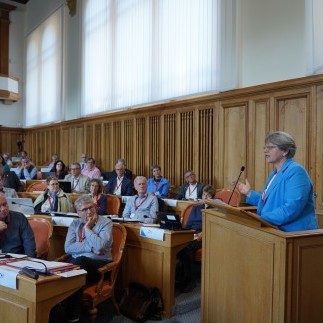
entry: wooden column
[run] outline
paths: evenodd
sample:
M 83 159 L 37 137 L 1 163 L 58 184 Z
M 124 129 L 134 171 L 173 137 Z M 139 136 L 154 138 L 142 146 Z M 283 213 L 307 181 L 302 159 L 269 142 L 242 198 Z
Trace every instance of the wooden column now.
M 17 8 L 14 6 L 3 3 L 0 2 L 0 45 L 1 43 L 0 52 L 0 74 L 3 74 L 8 75 L 9 69 L 9 23 L 10 25 L 9 15 L 10 11 L 14 10 Z

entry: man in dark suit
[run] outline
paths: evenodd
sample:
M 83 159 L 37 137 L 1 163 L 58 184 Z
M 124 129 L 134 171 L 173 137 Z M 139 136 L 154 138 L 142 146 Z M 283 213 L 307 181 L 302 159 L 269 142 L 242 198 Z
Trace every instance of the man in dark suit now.
M 196 179 L 195 173 L 190 170 L 185 172 L 184 177 L 186 183 L 181 186 L 177 198 L 179 200 L 198 200 L 202 199 L 202 196 L 203 188 L 205 184 L 198 182 Z
M 132 171 L 126 168 L 125 160 L 123 159 L 118 159 L 116 163 L 117 164 L 122 164 L 124 167 L 124 176 L 132 181 L 133 180 Z M 105 172 L 101 174 L 104 180 L 108 180 L 109 181 L 114 178 L 118 176 L 116 170 L 114 170 L 110 172 Z
M 117 176 L 109 180 L 109 181 L 106 188 L 106 192 L 107 194 L 111 194 L 125 196 L 132 196 L 134 193 L 132 180 L 126 177 L 125 174 L 125 166 L 122 162 L 117 162 L 115 166 L 115 171 Z
M 18 177 L 15 172 L 11 171 L 4 172 L 3 170 L 3 166 L 1 164 L 0 167 L 0 177 L 3 178 L 3 185 L 4 187 L 13 189 L 17 192 L 22 190 L 22 186 L 20 181 Z

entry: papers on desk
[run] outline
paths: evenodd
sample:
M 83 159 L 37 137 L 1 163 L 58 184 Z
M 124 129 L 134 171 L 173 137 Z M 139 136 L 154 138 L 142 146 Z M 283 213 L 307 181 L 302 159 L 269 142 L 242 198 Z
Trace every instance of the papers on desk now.
M 162 229 L 150 227 L 146 227 L 142 226 L 140 230 L 140 236 L 152 239 L 163 241 L 164 239 L 164 230 Z
M 60 226 L 69 227 L 72 222 L 73 222 L 74 218 L 68 217 L 66 217 L 56 216 L 52 218 L 52 222 L 54 226 Z
M 15 289 L 17 289 L 17 281 L 18 269 L 3 265 L 4 266 L 0 266 L 0 285 L 10 288 Z

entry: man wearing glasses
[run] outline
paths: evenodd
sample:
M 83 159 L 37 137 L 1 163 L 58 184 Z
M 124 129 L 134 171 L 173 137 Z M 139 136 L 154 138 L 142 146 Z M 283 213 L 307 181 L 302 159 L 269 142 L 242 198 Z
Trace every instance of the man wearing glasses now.
M 69 227 L 65 243 L 65 252 L 71 256 L 65 261 L 78 265 L 87 272 L 86 282 L 95 282 L 100 278 L 97 269 L 113 260 L 111 252 L 113 239 L 112 234 L 112 221 L 107 218 L 98 216 L 95 205 L 91 197 L 87 195 L 84 195 L 77 199 L 74 204 L 79 217 L 79 219 L 74 220 Z M 75 302 L 73 301 L 68 302 L 70 305 L 66 312 L 74 318 L 79 316 L 80 312 L 80 305 L 77 301 L 80 293 L 75 293 L 74 298 Z
M 72 193 L 89 193 L 90 191 L 90 180 L 88 177 L 81 174 L 81 168 L 80 164 L 76 162 L 77 163 L 72 163 L 70 166 L 70 170 L 71 174 L 66 175 L 64 179 L 64 181 L 70 181 L 71 183 L 71 189 Z

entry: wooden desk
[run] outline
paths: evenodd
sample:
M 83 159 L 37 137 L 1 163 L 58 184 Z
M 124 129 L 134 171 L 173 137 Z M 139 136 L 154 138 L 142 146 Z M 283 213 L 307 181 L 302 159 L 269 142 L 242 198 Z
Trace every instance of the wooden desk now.
M 68 278 L 63 278 L 56 276 L 41 277 L 37 280 L 26 277 L 22 275 L 18 275 L 18 290 L 8 288 L 0 285 L 0 303 L 1 323 L 43 323 L 48 322 L 50 310 L 57 304 L 62 301 L 82 287 L 85 283 L 85 275 L 81 275 Z
M 240 322 L 256 323 L 260 322 L 277 323 L 283 322 L 292 323 L 322 322 L 323 314 L 323 274 L 323 230 L 314 230 L 295 232 L 285 232 L 275 229 L 261 226 L 259 222 L 251 218 L 244 218 L 236 208 L 229 210 L 204 210 L 203 229 L 204 234 L 202 264 L 202 293 L 201 323 Z
M 146 238 L 140 236 L 140 226 L 132 224 L 125 224 L 127 231 L 126 249 L 124 254 L 120 273 L 121 287 L 125 288 L 129 282 L 134 281 L 142 283 L 146 285 L 159 288 L 162 295 L 164 307 L 164 314 L 167 318 L 173 315 L 173 307 L 175 303 L 174 292 L 176 261 L 176 254 L 189 243 L 193 238 L 194 231 L 190 230 L 176 231 L 165 231 L 165 237 L 163 241 Z

